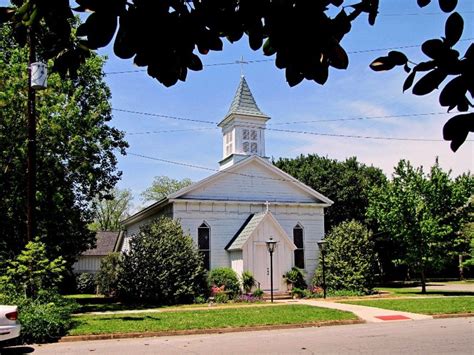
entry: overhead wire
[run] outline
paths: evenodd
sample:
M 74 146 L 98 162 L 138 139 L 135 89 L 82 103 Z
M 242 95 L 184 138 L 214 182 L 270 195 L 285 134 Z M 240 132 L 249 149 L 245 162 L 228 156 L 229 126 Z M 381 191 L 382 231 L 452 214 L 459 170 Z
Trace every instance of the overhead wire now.
M 349 51 L 346 53 L 351 54 L 355 54 L 375 52 L 382 51 L 413 48 L 422 46 L 418 44 L 416 45 L 411 45 L 391 47 L 384 48 L 370 49 Z M 113 71 L 103 73 L 106 75 L 113 75 L 135 73 L 142 72 L 146 72 L 148 69 L 131 69 L 133 70 Z M 237 61 L 229 62 L 203 64 L 203 67 L 226 66 L 231 65 L 238 65 L 242 64 L 242 60 L 235 60 Z M 263 59 L 249 60 L 245 60 L 245 64 L 249 64 L 267 62 L 272 62 L 275 60 L 273 59 Z M 474 38 L 465 38 L 458 41 L 470 41 L 474 40 Z
M 310 135 L 336 137 L 342 138 L 365 139 L 381 140 L 402 141 L 436 142 L 442 142 L 442 139 L 417 138 L 405 137 L 397 137 L 375 136 L 341 134 L 318 132 L 302 130 L 295 130 L 272 128 L 271 126 L 266 128 L 266 130 L 271 131 L 289 133 Z M 280 124 L 308 123 L 323 122 L 348 121 L 355 120 L 378 119 L 410 117 L 423 116 L 430 116 L 448 114 L 445 112 L 430 112 L 428 113 L 419 113 L 395 115 L 371 116 L 336 119 L 320 120 L 304 121 L 284 122 Z M 210 121 L 191 119 L 180 117 L 129 110 L 121 109 L 112 109 L 116 111 L 130 113 L 147 116 L 165 118 L 169 118 L 178 120 L 212 124 L 218 124 L 214 121 Z M 126 133 L 130 135 L 167 133 L 185 131 L 194 131 L 216 129 L 216 127 L 195 127 L 197 128 L 155 131 L 134 132 Z

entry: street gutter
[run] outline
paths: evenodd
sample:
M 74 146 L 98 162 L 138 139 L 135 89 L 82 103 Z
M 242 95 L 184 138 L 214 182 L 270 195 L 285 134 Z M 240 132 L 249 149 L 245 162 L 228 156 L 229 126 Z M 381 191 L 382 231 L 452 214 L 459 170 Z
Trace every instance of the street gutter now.
M 343 320 L 327 321 L 297 324 L 264 325 L 248 326 L 244 327 L 224 328 L 198 329 L 166 331 L 146 332 L 121 333 L 103 334 L 80 335 L 66 336 L 60 339 L 59 342 L 71 342 L 97 340 L 123 339 L 128 338 L 160 337 L 167 336 L 192 335 L 203 334 L 216 334 L 240 332 L 287 329 L 300 328 L 331 326 L 341 325 L 362 324 L 366 322 L 358 318 L 357 320 Z

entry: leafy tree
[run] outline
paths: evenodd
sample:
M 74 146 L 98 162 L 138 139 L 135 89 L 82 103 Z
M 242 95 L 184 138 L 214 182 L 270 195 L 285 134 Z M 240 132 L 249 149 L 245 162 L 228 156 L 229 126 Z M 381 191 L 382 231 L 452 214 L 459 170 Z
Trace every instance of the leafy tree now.
M 13 286 L 16 290 L 30 297 L 36 296 L 39 291 L 53 288 L 58 285 L 62 279 L 65 268 L 65 261 L 61 256 L 51 261 L 47 258 L 46 245 L 37 238 L 33 241 L 30 241 L 22 252 L 15 259 L 8 262 L 4 271 L 4 275 L 0 277 L 0 284 Z
M 454 255 L 465 252 L 468 241 L 459 233 L 467 216 L 469 198 L 474 186 L 474 179 L 468 173 L 452 181 L 449 173 L 442 171 L 437 161 L 428 174 L 424 173 L 422 168 L 415 168 L 407 161 L 401 160 L 395 169 L 392 180 L 383 188 L 374 188 L 370 196 L 370 203 L 367 215 L 378 222 L 382 231 L 386 232 L 399 246 L 401 251 L 401 261 L 420 274 L 422 286 L 422 293 L 426 292 L 426 271 L 430 268 L 440 268 Z
M 353 21 L 363 14 L 367 14 L 369 24 L 374 25 L 378 14 L 379 0 L 362 0 L 356 3 L 344 0 L 299 1 L 295 0 L 229 0 L 225 1 L 195 0 L 130 1 L 76 0 L 77 6 L 74 11 L 91 13 L 79 28 L 78 35 L 84 38 L 79 45 L 72 39 L 70 21 L 73 16 L 68 0 L 49 1 L 35 0 L 11 0 L 12 7 L 0 7 L 0 23 L 7 22 L 13 24 L 15 39 L 23 46 L 27 41 L 27 29 L 33 29 L 45 47 L 42 56 L 47 59 L 54 59 L 54 69 L 63 74 L 75 75 L 80 64 L 88 54 L 85 48 L 96 49 L 108 45 L 115 36 L 114 51 L 119 58 L 132 59 L 137 66 L 147 67 L 148 74 L 166 86 L 173 86 L 178 80 L 185 81 L 189 70 L 203 70 L 203 65 L 195 50 L 204 56 L 213 50 L 223 50 L 223 37 L 233 44 L 247 34 L 250 48 L 257 50 L 261 48 L 266 56 L 275 56 L 275 66 L 285 70 L 287 83 L 292 87 L 305 79 L 322 85 L 327 81 L 330 67 L 337 69 L 347 69 L 350 59 L 340 43 L 351 30 Z M 463 30 L 463 17 L 455 12 L 447 19 L 445 39 L 427 41 L 421 49 L 433 60 L 421 63 L 414 68 L 413 72 L 433 70 L 415 85 L 414 95 L 423 95 L 433 90 L 449 75 L 457 75 L 445 88 L 440 98 L 441 105 L 467 112 L 469 104 L 466 91 L 473 95 L 472 81 L 472 70 L 474 58 L 472 44 L 462 60 L 452 47 L 459 39 Z M 454 151 L 464 142 L 469 131 L 473 131 L 473 113 L 455 116 L 444 126 L 444 138 L 452 141 L 451 147 Z M 408 60 L 403 53 L 392 51 L 384 58 L 379 58 L 371 64 L 373 69 L 386 70 L 402 64 L 409 71 Z M 439 0 L 440 9 L 449 14 L 456 9 L 458 0 Z M 410 74 L 404 86 L 410 87 L 414 79 L 414 74 Z M 432 0 L 416 0 L 420 7 L 427 6 Z M 336 16 L 329 15 L 336 12 Z
M 470 251 L 468 259 L 466 260 L 460 265 L 461 277 L 463 276 L 462 268 L 466 267 L 470 269 L 474 269 L 474 210 L 474 194 L 469 201 L 471 210 L 469 212 L 467 220 L 465 224 L 462 229 L 462 233 L 466 238 L 469 242 L 469 247 Z
M 326 242 L 325 249 L 325 266 L 326 286 L 328 290 L 335 291 L 345 290 L 359 292 L 367 293 L 371 291 L 374 284 L 376 265 L 376 254 L 374 249 L 375 245 L 373 241 L 371 232 L 363 225 L 357 221 L 353 220 L 343 222 L 332 229 L 325 237 Z M 320 257 L 319 266 L 312 284 L 321 284 L 322 266 L 322 260 Z
M 118 286 L 119 295 L 126 300 L 136 302 L 150 302 L 156 304 L 168 304 L 189 303 L 204 292 L 206 283 L 206 272 L 200 255 L 190 236 L 184 234 L 181 226 L 178 221 L 163 217 L 141 227 L 139 234 L 130 239 L 130 250 L 123 255 Z
M 94 221 L 90 226 L 93 231 L 120 231 L 120 222 L 127 217 L 128 217 L 133 197 L 131 191 L 127 189 L 121 190 L 116 188 L 111 191 L 110 194 L 102 198 L 95 198 L 93 202 L 94 210 Z
M 38 93 L 37 108 L 37 181 L 36 206 L 37 234 L 46 245 L 49 257 L 53 259 L 62 254 L 69 267 L 78 255 L 94 243 L 94 233 L 87 228 L 92 219 L 91 201 L 94 197 L 112 189 L 122 174 L 116 170 L 117 160 L 114 154 L 117 150 L 124 155 L 127 144 L 123 139 L 123 133 L 107 124 L 111 119 L 110 92 L 103 80 L 102 68 L 105 59 L 92 55 L 78 70 L 79 76 L 74 80 L 61 79 L 58 74 L 51 74 L 48 79 L 48 90 Z M 0 30 L 0 87 L 3 100 L 0 116 L 0 197 L 0 232 L 1 236 L 0 255 L 4 260 L 14 258 L 25 246 L 26 227 L 25 223 L 27 119 L 26 115 L 27 85 L 27 52 L 12 41 L 10 30 L 4 26 Z
M 109 254 L 102 259 L 99 272 L 96 277 L 97 284 L 99 293 L 103 294 L 107 296 L 115 296 L 117 291 L 118 283 L 120 272 L 120 263 L 121 257 L 120 253 L 114 252 Z
M 373 186 L 383 186 L 386 182 L 386 177 L 380 169 L 359 163 L 355 157 L 349 158 L 342 162 L 324 157 L 310 154 L 306 156 L 302 155 L 294 159 L 282 158 L 273 163 L 278 167 L 312 188 L 334 201 L 333 205 L 325 210 L 325 226 L 327 231 L 333 227 L 344 221 L 354 219 L 364 224 L 366 220 L 365 216 L 368 205 L 368 195 Z
M 181 180 L 173 179 L 166 176 L 157 176 L 154 180 L 151 187 L 145 190 L 141 195 L 144 202 L 153 201 L 158 201 L 172 193 L 177 191 L 192 184 L 192 180 L 188 178 L 185 178 Z

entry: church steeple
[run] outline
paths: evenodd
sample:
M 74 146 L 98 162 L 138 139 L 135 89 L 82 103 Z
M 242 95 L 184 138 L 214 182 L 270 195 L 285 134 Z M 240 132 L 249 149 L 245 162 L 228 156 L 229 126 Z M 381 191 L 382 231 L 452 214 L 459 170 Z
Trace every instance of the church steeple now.
M 222 169 L 226 168 L 250 155 L 257 155 L 265 158 L 265 135 L 264 137 L 266 122 L 271 118 L 260 110 L 243 75 L 242 74 L 240 82 L 226 117 L 217 125 L 222 128 L 223 138 L 223 159 L 220 163 Z

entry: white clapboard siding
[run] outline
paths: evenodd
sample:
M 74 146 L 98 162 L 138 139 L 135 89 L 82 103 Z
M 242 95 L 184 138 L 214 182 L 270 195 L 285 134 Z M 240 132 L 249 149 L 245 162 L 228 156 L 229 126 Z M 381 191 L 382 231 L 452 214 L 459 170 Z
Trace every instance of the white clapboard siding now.
M 104 256 L 80 256 L 77 262 L 73 264 L 73 269 L 75 273 L 96 273 L 100 270 L 100 266 L 101 260 Z
M 262 201 L 299 202 L 304 202 L 308 203 L 315 202 L 315 197 L 304 191 L 288 179 L 284 179 L 257 161 L 254 161 L 240 168 L 237 173 L 223 173 L 215 180 L 189 192 L 179 198 L 186 199 L 230 200 L 238 201 Z
M 231 254 L 224 249 L 250 215 L 250 213 L 263 212 L 267 206 L 263 204 L 219 202 L 175 201 L 174 206 L 173 216 L 181 222 L 184 231 L 191 236 L 196 244 L 198 227 L 204 222 L 210 226 L 210 240 L 211 250 L 210 254 L 211 268 L 223 266 L 230 267 L 237 261 L 232 261 Z M 303 227 L 304 239 L 306 280 L 310 281 L 317 265 L 318 251 L 317 242 L 324 237 L 324 221 L 323 208 L 319 206 L 270 205 L 269 209 L 287 234 L 290 240 L 293 240 L 293 229 L 298 223 Z

